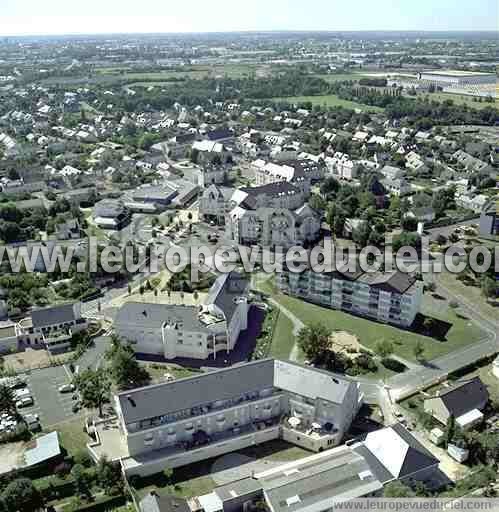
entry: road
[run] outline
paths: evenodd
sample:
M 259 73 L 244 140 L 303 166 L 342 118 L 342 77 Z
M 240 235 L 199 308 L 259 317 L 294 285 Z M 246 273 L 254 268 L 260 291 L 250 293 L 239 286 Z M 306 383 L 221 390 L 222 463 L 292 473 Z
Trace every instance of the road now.
M 477 311 L 475 307 L 464 296 L 456 294 L 439 282 L 438 289 L 440 295 L 445 295 L 448 299 L 455 300 L 459 305 L 460 311 L 478 325 L 486 334 L 474 344 L 431 361 L 422 367 L 410 370 L 392 377 L 386 381 L 390 388 L 391 400 L 397 401 L 409 396 L 415 392 L 426 388 L 445 379 L 449 374 L 480 360 L 493 355 L 499 352 L 499 345 L 497 337 L 499 325 L 498 319 L 486 317 Z
M 435 241 L 439 235 L 444 235 L 447 239 L 450 235 L 457 227 L 467 225 L 475 224 L 479 224 L 480 219 L 478 216 L 477 218 L 446 226 L 439 227 L 433 228 L 426 230 L 429 234 L 430 240 Z

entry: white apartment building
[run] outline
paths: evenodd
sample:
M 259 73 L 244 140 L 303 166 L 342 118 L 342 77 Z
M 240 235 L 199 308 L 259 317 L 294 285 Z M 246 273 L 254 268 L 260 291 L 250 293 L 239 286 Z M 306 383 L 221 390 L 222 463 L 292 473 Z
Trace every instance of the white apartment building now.
M 349 155 L 344 153 L 339 152 L 335 152 L 333 156 L 325 158 L 325 162 L 329 173 L 341 179 L 347 180 L 349 181 L 355 179 L 357 176 L 357 172 L 359 167 L 358 163 L 351 160 Z
M 397 271 L 389 273 L 372 273 L 339 271 L 316 273 L 308 269 L 301 273 L 295 273 L 285 270 L 277 275 L 277 284 L 280 290 L 286 294 L 304 299 L 321 305 L 348 312 L 387 323 L 408 327 L 413 323 L 417 314 L 420 310 L 423 290 L 422 282 L 407 274 Z
M 308 204 L 303 202 L 303 192 L 287 182 L 280 182 L 261 186 L 239 189 L 235 191 L 231 200 L 231 208 L 226 220 L 226 232 L 229 239 L 241 245 L 259 245 L 267 247 L 281 247 L 288 248 L 295 245 L 304 245 L 314 242 L 318 237 L 320 230 L 320 216 Z
M 109 428 L 97 426 L 99 441 L 88 447 L 95 460 L 105 455 L 114 460 L 120 459 L 126 476 L 153 474 L 167 467 L 173 468 L 189 464 L 274 439 L 281 438 L 310 450 L 318 452 L 339 445 L 362 404 L 363 398 L 358 383 L 342 376 L 284 361 L 268 359 L 243 364 L 175 381 L 158 384 L 119 393 L 115 398 L 118 430 L 113 431 L 114 442 L 107 443 Z M 115 442 L 118 434 L 122 443 Z
M 252 167 L 255 173 L 255 181 L 257 186 L 281 182 L 288 182 L 299 188 L 307 195 L 310 191 L 310 184 L 321 179 L 324 174 L 322 167 L 319 163 L 309 159 L 297 160 L 284 160 L 277 163 L 267 162 L 264 160 L 260 159 L 252 162 Z
M 130 302 L 124 304 L 117 313 L 114 324 L 115 333 L 121 338 L 130 342 L 136 353 L 159 356 L 169 360 L 181 357 L 185 358 L 202 359 L 215 358 L 219 352 L 228 353 L 234 348 L 241 332 L 247 329 L 248 306 L 247 297 L 249 283 L 244 277 L 235 272 L 218 276 L 202 306 L 172 305 Z

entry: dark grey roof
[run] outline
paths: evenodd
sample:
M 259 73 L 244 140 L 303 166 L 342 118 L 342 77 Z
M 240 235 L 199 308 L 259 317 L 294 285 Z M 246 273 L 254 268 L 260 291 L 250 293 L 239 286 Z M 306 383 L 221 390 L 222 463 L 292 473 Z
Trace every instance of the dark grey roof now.
M 53 325 L 67 323 L 75 321 L 76 317 L 74 311 L 74 303 L 68 304 L 35 310 L 34 309 L 31 314 L 33 328 L 40 328 Z
M 474 409 L 482 407 L 483 403 L 488 401 L 489 397 L 488 390 L 478 376 L 470 380 L 461 381 L 452 387 L 441 390 L 437 393 L 436 397 L 440 398 L 451 415 L 458 417 Z
M 187 502 L 187 500 L 169 495 L 159 495 L 155 493 L 148 493 L 139 503 L 140 512 L 191 512 Z
M 383 484 L 390 481 L 394 479 L 393 475 L 388 471 L 385 467 L 371 452 L 364 444 L 360 443 L 354 446 L 353 445 L 353 450 L 360 455 L 365 459 L 370 469 L 375 477 Z
M 95 204 L 94 209 L 94 216 L 106 218 L 117 218 L 125 213 L 126 209 L 122 201 L 118 200 L 108 199 L 104 199 Z
M 282 182 L 276 182 L 254 187 L 243 187 L 239 188 L 249 196 L 241 203 L 241 206 L 250 209 L 256 208 L 257 200 L 257 196 L 264 195 L 272 197 L 277 197 L 284 194 L 288 195 L 300 193 L 300 190 L 289 182 L 284 181 Z
M 215 304 L 223 313 L 227 322 L 229 324 L 238 306 L 238 299 L 242 298 L 246 298 L 248 293 L 249 283 L 245 276 L 239 273 L 234 271 L 219 276 L 210 289 L 209 294 L 205 302 L 207 304 Z
M 190 133 L 178 134 L 174 137 L 175 142 L 178 144 L 184 144 L 193 142 L 196 138 L 196 133 L 192 133 L 188 132 Z
M 219 128 L 221 129 L 216 129 L 209 132 L 207 132 L 206 137 L 208 140 L 213 141 L 221 140 L 234 137 L 234 133 L 230 129 L 226 128 Z
M 377 288 L 382 289 L 389 292 L 393 292 L 401 294 L 405 293 L 410 288 L 417 282 L 415 277 L 407 273 L 399 271 L 395 271 L 390 273 L 376 272 L 378 273 L 365 273 L 358 277 L 358 281 L 365 282 L 371 286 Z
M 261 360 L 238 366 L 232 367 L 174 381 L 145 387 L 117 394 L 125 423 L 135 422 L 144 419 L 194 407 L 216 400 L 224 400 L 250 392 L 272 387 L 274 378 L 274 360 Z
M 404 462 L 400 471 L 399 477 L 406 476 L 439 463 L 440 461 L 414 437 L 404 426 L 398 423 L 391 426 L 391 427 L 409 446 Z
M 384 481 L 388 481 L 388 477 L 387 473 L 392 475 L 392 479 L 405 477 L 422 470 L 430 468 L 439 464 L 439 460 L 428 450 L 401 424 L 397 423 L 383 429 L 367 434 L 363 449 L 356 448 L 356 452 L 366 455 L 366 450 L 371 453 L 372 457 L 378 461 L 379 465 L 367 455 L 366 460 L 373 462 L 373 472 L 377 472 Z M 379 444 L 381 440 L 384 443 L 393 443 L 392 447 Z M 377 435 L 386 433 L 387 435 L 378 436 Z M 396 441 L 398 436 L 400 442 Z
M 271 359 L 267 359 L 244 364 L 174 381 L 144 387 L 120 393 L 116 396 L 120 403 L 124 420 L 127 424 L 145 419 L 199 406 L 215 401 L 221 401 L 269 388 L 279 388 L 312 399 L 320 398 L 335 403 L 343 403 L 351 386 L 357 385 L 345 377 L 294 363 Z

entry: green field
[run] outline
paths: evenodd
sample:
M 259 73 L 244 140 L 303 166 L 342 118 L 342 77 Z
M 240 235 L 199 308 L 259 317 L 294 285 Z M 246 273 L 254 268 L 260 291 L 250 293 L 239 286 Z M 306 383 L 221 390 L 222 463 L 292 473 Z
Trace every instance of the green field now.
M 443 341 L 392 326 L 378 323 L 339 311 L 319 306 L 282 294 L 275 290 L 272 284 L 268 282 L 258 284 L 261 291 L 270 294 L 273 298 L 298 317 L 304 324 L 321 322 L 333 331 L 346 331 L 355 335 L 359 340 L 360 344 L 373 351 L 377 342 L 381 340 L 388 340 L 392 342 L 394 347 L 394 354 L 409 361 L 416 361 L 413 351 L 416 342 L 420 341 L 424 348 L 424 357 L 429 360 L 439 357 L 478 341 L 484 334 L 478 327 L 467 319 L 457 316 L 455 312 L 447 306 L 446 301 L 438 301 L 425 293 L 423 303 L 423 313 L 435 319 L 449 323 L 450 327 Z M 290 353 L 295 343 L 295 336 L 289 336 L 289 326 L 284 325 L 280 328 L 285 334 L 276 337 L 276 346 L 275 351 L 280 354 Z M 288 343 L 286 348 L 286 339 Z
M 323 74 L 313 75 L 324 80 L 329 83 L 332 83 L 342 81 L 350 81 L 357 80 L 361 78 L 366 78 L 369 76 L 359 73 L 343 73 L 339 74 Z
M 443 102 L 447 100 L 451 100 L 457 105 L 466 105 L 473 108 L 477 109 L 481 109 L 491 107 L 499 108 L 499 103 L 496 98 L 496 101 L 491 103 L 484 101 L 481 102 L 473 101 L 473 97 L 458 94 L 450 93 L 437 92 L 429 94 L 420 94 L 416 97 L 419 99 L 426 98 L 438 101 Z
M 360 109 L 366 112 L 382 112 L 384 109 L 380 107 L 366 105 L 356 102 L 342 99 L 335 95 L 319 95 L 315 96 L 306 96 L 282 97 L 270 98 L 276 102 L 285 102 L 295 104 L 310 102 L 314 106 L 316 105 L 328 107 L 341 107 L 349 109 Z
M 294 345 L 293 325 L 286 315 L 280 313 L 278 317 L 277 322 L 274 328 L 271 348 L 269 353 L 269 357 L 288 360 Z

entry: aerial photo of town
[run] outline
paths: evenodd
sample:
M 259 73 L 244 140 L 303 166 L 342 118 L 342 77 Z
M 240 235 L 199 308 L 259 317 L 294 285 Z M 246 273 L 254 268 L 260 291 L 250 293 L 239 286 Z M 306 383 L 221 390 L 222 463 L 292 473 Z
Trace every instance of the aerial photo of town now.
M 89 0 L 79 5 L 59 0 L 0 2 L 0 512 L 328 512 L 348 510 L 349 504 L 367 511 L 393 503 L 409 503 L 417 509 L 499 511 L 499 207 L 498 4 L 487 0 L 396 2 L 288 1 L 144 2 Z

